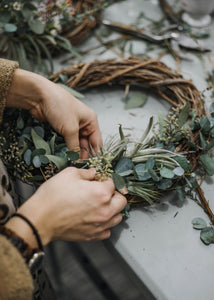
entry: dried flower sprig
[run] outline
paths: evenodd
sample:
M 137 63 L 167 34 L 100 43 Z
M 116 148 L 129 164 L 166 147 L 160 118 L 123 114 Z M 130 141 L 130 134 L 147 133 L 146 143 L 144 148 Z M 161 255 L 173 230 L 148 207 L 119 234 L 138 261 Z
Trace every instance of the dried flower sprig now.
M 113 172 L 113 168 L 111 163 L 113 158 L 114 157 L 110 155 L 108 151 L 103 151 L 101 148 L 96 155 L 89 158 L 87 165 L 90 168 L 94 167 L 96 170 L 96 174 L 95 176 L 101 181 L 105 180 L 111 176 Z

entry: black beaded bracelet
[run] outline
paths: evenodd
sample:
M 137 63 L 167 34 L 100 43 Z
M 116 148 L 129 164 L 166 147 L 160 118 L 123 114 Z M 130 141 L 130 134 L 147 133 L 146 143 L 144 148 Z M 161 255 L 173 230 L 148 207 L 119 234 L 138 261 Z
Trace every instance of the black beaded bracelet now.
M 19 213 L 14 213 L 11 217 L 11 218 L 14 217 L 18 217 L 22 219 L 30 226 L 32 230 L 34 235 L 35 235 L 38 245 L 38 248 L 42 251 L 44 250 L 41 240 L 41 239 L 37 230 L 31 222 L 23 215 Z

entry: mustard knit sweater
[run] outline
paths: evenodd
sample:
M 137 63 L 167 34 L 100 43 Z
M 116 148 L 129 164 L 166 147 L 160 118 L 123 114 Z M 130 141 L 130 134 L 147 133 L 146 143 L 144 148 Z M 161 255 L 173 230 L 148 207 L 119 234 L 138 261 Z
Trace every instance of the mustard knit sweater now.
M 0 300 L 28 300 L 32 299 L 33 287 L 33 283 L 31 275 L 29 270 L 23 258 L 17 249 L 9 242 L 5 236 L 0 235 Z M 2 118 L 4 109 L 6 104 L 6 100 L 15 69 L 18 67 L 18 63 L 4 59 L 0 59 L 0 123 L 2 122 Z M 1 175 L 1 169 L 0 172 Z M 1 177 L 0 180 L 1 183 Z

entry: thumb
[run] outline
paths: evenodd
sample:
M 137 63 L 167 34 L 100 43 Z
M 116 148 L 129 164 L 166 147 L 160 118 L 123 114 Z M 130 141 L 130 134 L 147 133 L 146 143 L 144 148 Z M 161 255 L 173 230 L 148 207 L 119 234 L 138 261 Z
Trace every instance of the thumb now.
M 95 168 L 91 168 L 89 169 L 79 169 L 79 174 L 81 179 L 88 180 L 92 181 L 93 179 L 94 181 L 96 172 Z
M 76 152 L 80 153 L 80 150 L 79 137 L 78 133 L 76 133 L 72 135 L 66 135 L 65 137 L 65 141 L 67 146 L 69 150 L 72 150 Z

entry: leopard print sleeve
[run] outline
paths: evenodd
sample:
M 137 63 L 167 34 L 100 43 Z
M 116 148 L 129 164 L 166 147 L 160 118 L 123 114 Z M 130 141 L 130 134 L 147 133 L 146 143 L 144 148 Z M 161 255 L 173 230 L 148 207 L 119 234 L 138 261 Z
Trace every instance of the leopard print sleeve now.
M 3 112 L 6 104 L 6 100 L 8 92 L 13 76 L 15 69 L 19 66 L 17 62 L 4 59 L 0 59 L 0 125 L 2 121 Z

